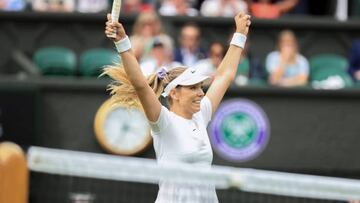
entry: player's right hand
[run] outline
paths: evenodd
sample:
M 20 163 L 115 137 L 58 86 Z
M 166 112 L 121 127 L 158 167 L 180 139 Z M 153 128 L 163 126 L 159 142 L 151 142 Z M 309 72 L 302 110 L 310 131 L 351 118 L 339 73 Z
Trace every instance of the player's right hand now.
M 126 37 L 126 33 L 124 28 L 121 23 L 117 22 L 112 22 L 111 18 L 111 14 L 107 14 L 107 20 L 105 28 L 105 33 L 108 38 L 116 42 Z M 110 36 L 114 33 L 116 33 L 116 36 L 114 37 Z

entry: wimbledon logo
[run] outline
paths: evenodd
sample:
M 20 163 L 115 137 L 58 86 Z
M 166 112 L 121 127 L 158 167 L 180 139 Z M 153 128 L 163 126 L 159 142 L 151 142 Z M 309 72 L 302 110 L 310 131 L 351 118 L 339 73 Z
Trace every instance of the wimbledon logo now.
M 209 127 L 210 137 L 215 150 L 219 155 L 226 159 L 231 161 L 242 162 L 250 160 L 256 157 L 265 147 L 268 141 L 270 135 L 268 118 L 260 106 L 250 100 L 242 99 L 232 99 L 222 103 L 215 115 L 214 118 Z

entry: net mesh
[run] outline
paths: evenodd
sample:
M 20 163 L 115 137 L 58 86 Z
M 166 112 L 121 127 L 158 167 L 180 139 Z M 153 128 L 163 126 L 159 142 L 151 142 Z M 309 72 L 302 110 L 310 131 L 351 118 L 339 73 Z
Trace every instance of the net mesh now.
M 220 203 L 242 202 L 253 203 L 268 203 L 335 202 L 345 202 L 352 200 L 360 199 L 360 180 L 325 177 L 240 168 L 217 166 L 209 168 L 194 167 L 193 165 L 177 164 L 158 165 L 155 160 L 114 156 L 109 155 L 31 147 L 28 153 L 28 165 L 32 172 L 30 182 L 30 202 L 40 203 L 45 202 L 61 203 L 68 202 L 74 203 L 113 202 L 154 202 L 157 196 L 159 182 L 167 185 L 162 192 L 163 202 L 213 202 L 212 196 L 215 188 Z

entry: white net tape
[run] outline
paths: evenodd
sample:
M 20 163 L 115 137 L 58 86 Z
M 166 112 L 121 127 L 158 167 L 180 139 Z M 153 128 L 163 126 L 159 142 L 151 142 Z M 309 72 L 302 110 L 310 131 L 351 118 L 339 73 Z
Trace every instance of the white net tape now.
M 31 147 L 28 152 L 28 164 L 31 171 L 53 174 L 103 179 L 157 184 L 160 180 L 164 180 L 174 182 L 181 184 L 197 184 L 212 185 L 219 189 L 223 189 L 234 187 L 243 191 L 288 196 L 309 198 L 347 201 L 360 199 L 360 180 L 297 174 L 251 169 L 220 166 L 214 166 L 210 168 L 200 168 L 193 165 L 181 164 L 174 164 L 159 165 L 154 159 L 148 159 L 99 154 L 73 151 L 52 149 L 37 147 Z

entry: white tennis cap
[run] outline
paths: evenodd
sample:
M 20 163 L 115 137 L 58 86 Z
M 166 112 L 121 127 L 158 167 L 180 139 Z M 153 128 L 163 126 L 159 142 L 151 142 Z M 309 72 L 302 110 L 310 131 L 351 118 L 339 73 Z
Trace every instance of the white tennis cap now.
M 206 81 L 211 78 L 210 77 L 205 75 L 200 74 L 196 69 L 192 68 L 187 68 L 185 71 L 169 83 L 164 90 L 164 91 L 162 94 L 162 96 L 167 97 L 172 89 L 176 88 L 179 85 L 187 86 L 192 85 L 205 81 Z

